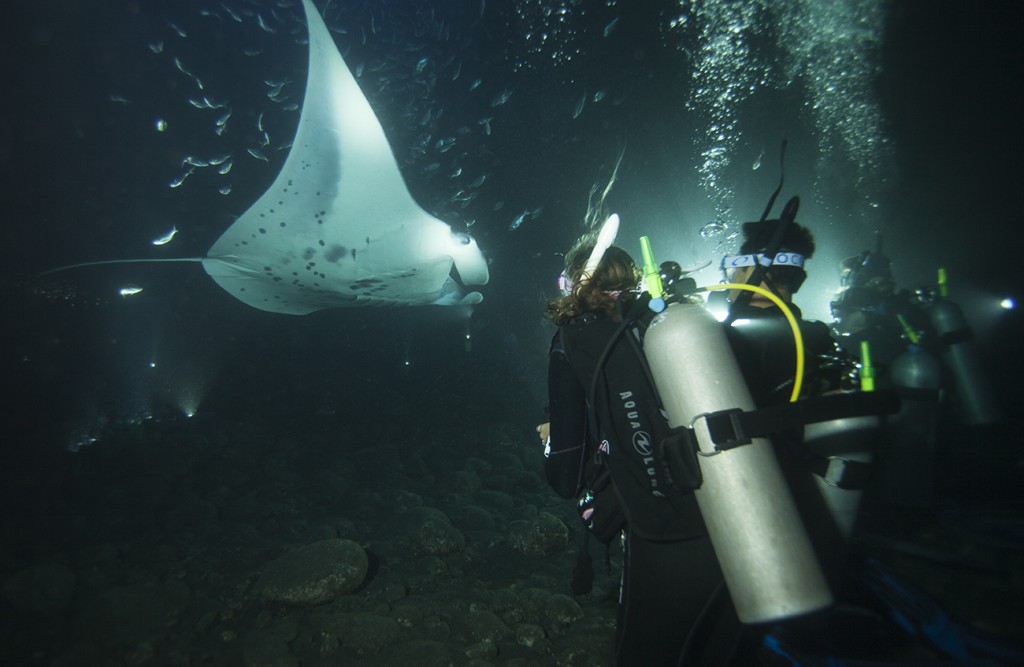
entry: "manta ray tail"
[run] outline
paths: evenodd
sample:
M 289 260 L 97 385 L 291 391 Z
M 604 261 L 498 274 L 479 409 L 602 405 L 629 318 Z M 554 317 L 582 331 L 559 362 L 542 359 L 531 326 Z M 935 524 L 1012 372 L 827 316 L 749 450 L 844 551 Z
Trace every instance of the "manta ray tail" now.
M 185 262 L 201 262 L 206 258 L 202 257 L 191 257 L 187 258 L 161 258 L 139 259 L 119 259 L 87 262 L 72 264 L 43 271 L 38 275 L 45 275 L 83 267 L 113 264 L 144 263 Z

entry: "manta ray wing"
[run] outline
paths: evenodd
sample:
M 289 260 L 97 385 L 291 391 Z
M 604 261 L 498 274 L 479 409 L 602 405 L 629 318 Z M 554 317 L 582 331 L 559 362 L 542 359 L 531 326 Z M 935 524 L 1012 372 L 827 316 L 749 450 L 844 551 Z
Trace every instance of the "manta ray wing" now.
M 466 234 L 453 233 L 449 226 L 421 209 L 409 193 L 379 121 L 342 58 L 324 22 L 310 0 L 303 0 L 309 31 L 309 65 L 306 90 L 295 139 L 282 170 L 268 190 L 216 241 L 202 261 L 205 270 L 228 293 L 252 307 L 277 313 L 304 314 L 326 308 L 371 305 L 409 305 L 478 303 L 479 293 L 464 294 L 449 276 L 454 263 L 464 284 L 481 285 L 488 281 L 487 264 L 475 241 Z

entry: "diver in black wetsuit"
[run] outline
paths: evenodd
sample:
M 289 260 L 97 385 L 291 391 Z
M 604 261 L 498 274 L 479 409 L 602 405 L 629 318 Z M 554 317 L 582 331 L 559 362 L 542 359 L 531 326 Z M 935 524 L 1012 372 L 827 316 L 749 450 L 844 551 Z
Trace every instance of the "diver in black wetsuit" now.
M 730 292 L 732 304 L 727 322 L 726 334 L 755 404 L 759 409 L 786 403 L 792 394 L 796 357 L 791 328 L 782 311 L 768 298 L 756 293 L 744 299 L 738 289 Z M 797 321 L 803 339 L 806 363 L 800 398 L 809 398 L 849 387 L 854 362 L 836 343 L 828 326 L 821 321 L 805 321 L 793 298 L 807 278 L 803 263 L 813 256 L 816 246 L 812 232 L 791 220 L 783 230 L 773 262 L 764 271 L 760 287 L 770 291 L 787 305 Z M 843 577 L 847 538 L 822 501 L 813 476 L 827 477 L 829 461 L 810 452 L 804 444 L 804 428 L 789 428 L 773 434 L 771 440 L 778 461 L 827 577 L 835 588 Z M 724 258 L 722 267 L 737 266 L 728 282 L 748 283 L 757 263 L 766 264 L 765 252 L 779 230 L 780 220 L 745 223 L 742 228 L 744 238 L 739 255 Z M 844 472 L 849 486 L 859 488 L 867 484 L 870 466 L 848 463 Z
M 624 549 L 623 574 L 615 645 L 617 664 L 630 667 L 687 664 L 731 664 L 741 629 L 723 584 L 722 575 L 691 489 L 673 483 L 668 472 L 651 457 L 651 445 L 664 439 L 669 427 L 639 356 L 638 330 L 621 330 L 621 314 L 634 300 L 640 274 L 632 258 L 618 247 L 609 247 L 591 276 L 583 271 L 596 245 L 593 235 L 580 239 L 566 257 L 562 297 L 548 303 L 546 315 L 560 328 L 553 339 L 549 362 L 550 435 L 544 469 L 553 488 L 565 498 L 579 498 L 580 516 L 598 538 L 608 542 L 622 533 Z M 547 424 L 537 428 L 546 436 Z
M 756 294 L 744 298 L 737 290 L 729 294 L 733 302 L 727 322 L 727 334 L 740 367 L 755 402 L 759 407 L 785 402 L 789 397 L 794 378 L 795 354 L 791 330 L 781 310 L 766 297 Z M 799 323 L 807 358 L 803 395 L 814 395 L 838 388 L 842 371 L 840 353 L 828 326 L 821 322 L 803 320 L 802 313 L 792 299 L 807 278 L 803 263 L 812 257 L 816 247 L 813 235 L 809 230 L 795 222 L 790 222 L 783 235 L 772 265 L 764 272 L 761 287 L 769 290 L 786 303 Z M 729 282 L 745 283 L 749 280 L 758 261 L 764 261 L 763 254 L 779 227 L 780 220 L 745 223 L 742 228 L 744 239 L 738 256 L 725 257 L 723 267 L 736 266 Z
M 881 239 L 877 238 L 874 250 L 867 250 L 843 260 L 840 265 L 842 290 L 830 305 L 834 319 L 833 329 L 842 346 L 850 350 L 858 350 L 862 341 L 869 341 L 876 372 L 876 386 L 893 386 L 892 363 L 907 351 L 910 345 L 918 345 L 930 354 L 938 354 L 936 343 L 938 337 L 918 298 L 908 290 L 897 290 L 889 258 L 883 253 Z

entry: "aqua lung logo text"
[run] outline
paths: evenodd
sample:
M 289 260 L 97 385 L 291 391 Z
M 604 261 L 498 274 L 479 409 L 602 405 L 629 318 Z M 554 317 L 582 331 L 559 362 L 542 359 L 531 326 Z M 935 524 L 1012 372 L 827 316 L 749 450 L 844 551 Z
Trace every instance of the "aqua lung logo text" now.
M 654 464 L 652 439 L 647 432 L 643 430 L 636 404 L 632 397 L 632 392 L 620 392 L 619 397 L 627 419 L 633 432 L 632 439 L 633 448 L 640 456 L 648 477 L 650 492 L 656 496 L 663 497 L 664 495 L 659 489 L 659 484 Z

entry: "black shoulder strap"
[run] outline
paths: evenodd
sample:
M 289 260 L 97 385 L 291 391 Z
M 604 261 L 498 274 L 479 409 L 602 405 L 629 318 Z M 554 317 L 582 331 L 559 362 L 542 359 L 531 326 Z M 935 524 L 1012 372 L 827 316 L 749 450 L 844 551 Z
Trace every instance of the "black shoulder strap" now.
M 899 410 L 900 400 L 896 392 L 887 390 L 872 392 L 857 392 L 826 395 L 764 408 L 748 412 L 737 409 L 724 410 L 706 415 L 708 431 L 717 450 L 724 450 L 748 444 L 756 437 L 764 437 L 788 428 L 843 418 L 892 414 Z

